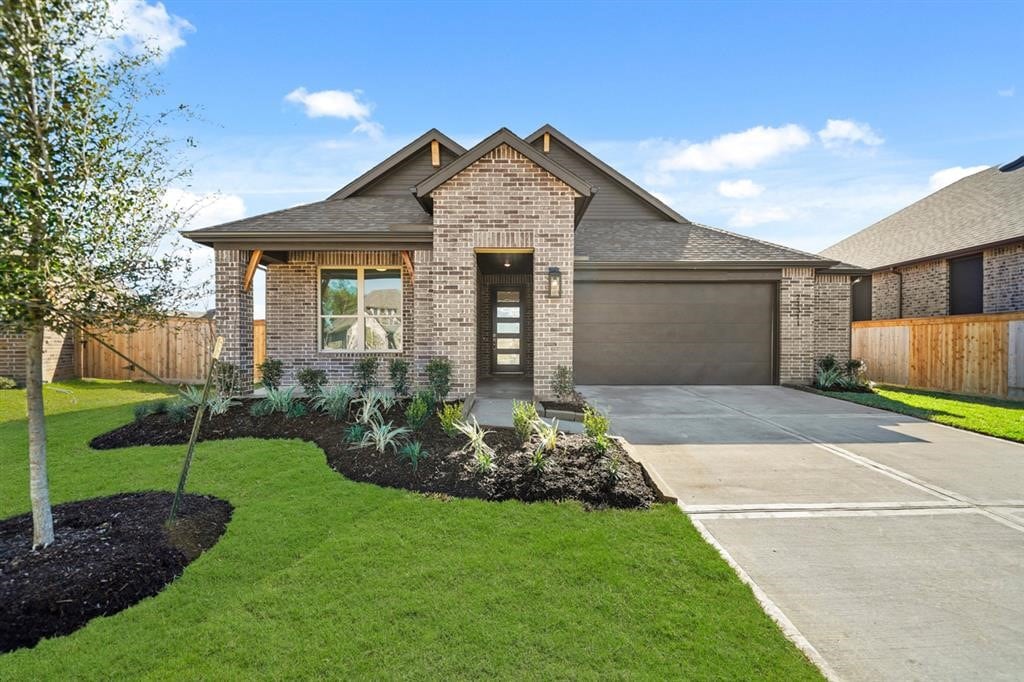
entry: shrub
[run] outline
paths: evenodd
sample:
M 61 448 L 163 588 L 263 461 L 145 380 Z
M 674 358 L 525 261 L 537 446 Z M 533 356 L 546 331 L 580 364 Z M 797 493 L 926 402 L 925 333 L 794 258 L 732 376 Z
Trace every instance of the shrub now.
M 485 441 L 485 436 L 493 432 L 484 430 L 478 423 L 474 415 L 471 423 L 464 421 L 457 421 L 454 426 L 456 430 L 464 434 L 469 441 L 470 447 L 473 453 L 476 469 L 482 473 L 488 473 L 495 468 L 494 460 L 495 452 Z
M 389 365 L 389 373 L 392 389 L 396 396 L 403 396 L 407 395 L 409 390 L 408 381 L 409 364 L 407 360 L 400 358 L 394 358 Z
M 430 388 L 434 395 L 438 401 L 443 401 L 451 391 L 451 374 L 452 368 L 451 363 L 447 358 L 441 357 L 437 357 L 431 359 L 426 366 L 426 371 Z
M 552 392 L 560 401 L 567 402 L 573 402 L 576 396 L 576 392 L 573 372 L 570 367 L 563 365 L 559 365 L 552 376 L 550 387 Z
M 365 425 L 358 423 L 354 423 L 347 428 L 344 433 L 344 441 L 351 443 L 358 443 L 362 440 L 367 429 Z
M 539 418 L 535 404 L 529 401 L 523 401 L 513 400 L 512 409 L 512 415 L 513 427 L 521 442 L 528 441 L 533 429 L 533 422 Z
M 290 417 L 303 416 L 306 412 L 305 406 L 294 397 L 295 387 L 285 389 L 266 388 L 267 396 L 251 405 L 250 412 L 253 416 L 259 417 L 266 416 L 275 412 L 283 413 Z
M 586 434 L 593 439 L 597 439 L 606 435 L 610 428 L 610 422 L 609 418 L 589 405 L 584 407 L 583 419 L 583 423 Z
M 180 399 L 186 403 L 191 408 L 197 408 L 203 404 L 203 389 L 197 386 L 189 385 L 180 390 Z
M 167 412 L 169 408 L 170 401 L 166 400 L 162 400 L 155 403 L 151 406 L 150 411 L 153 414 L 163 414 Z
M 345 385 L 339 385 L 323 389 L 318 397 L 314 400 L 313 404 L 316 409 L 329 415 L 336 420 L 341 420 L 347 417 L 349 407 L 353 394 L 353 390 L 351 386 Z
M 607 453 L 611 446 L 611 439 L 605 434 L 593 438 L 592 442 L 598 453 L 603 454 Z
M 817 360 L 816 365 L 819 371 L 828 371 L 838 367 L 838 362 L 833 354 L 827 354 Z
M 620 454 L 616 451 L 604 459 L 603 467 L 608 480 L 611 485 L 618 481 L 622 462 Z
M 276 389 L 280 388 L 283 374 L 283 363 L 279 360 L 272 359 L 267 357 L 260 365 L 263 386 L 268 389 Z
M 13 389 L 17 387 L 17 382 L 13 378 L 5 376 L 0 376 L 0 390 Z
M 437 413 L 443 430 L 447 436 L 453 437 L 460 431 L 455 425 L 461 420 L 462 414 L 462 402 L 455 402 L 457 403 L 443 404 Z
M 379 362 L 379 358 L 375 356 L 369 356 L 361 358 L 356 365 L 355 371 L 357 380 L 356 387 L 360 394 L 364 394 L 377 385 L 377 375 Z
M 171 420 L 176 423 L 183 423 L 192 417 L 192 406 L 182 399 L 174 400 L 168 407 L 167 413 Z
M 145 404 L 139 404 L 141 405 L 136 405 L 133 411 L 135 421 L 140 421 L 151 414 L 150 406 Z
M 401 438 L 404 434 L 409 433 L 409 429 L 405 427 L 393 427 L 391 421 L 385 424 L 379 423 L 374 423 L 370 424 L 359 443 L 360 447 L 372 446 L 379 454 L 384 454 L 389 447 L 397 453 Z
M 414 471 L 418 470 L 418 462 L 422 459 L 428 457 L 429 453 L 423 449 L 420 442 L 415 441 L 407 444 L 403 447 L 399 453 L 400 457 L 409 461 Z
M 546 423 L 542 419 L 538 418 L 532 424 L 533 431 L 538 435 L 540 440 L 537 450 L 541 452 L 552 452 L 556 448 L 558 433 L 558 419 L 553 419 L 551 424 Z
M 307 397 L 312 399 L 320 395 L 322 388 L 327 382 L 327 377 L 326 373 L 323 369 L 315 368 L 305 368 L 297 373 L 297 379 Z
M 413 430 L 417 430 L 423 427 L 427 420 L 432 410 L 432 395 L 428 392 L 418 392 L 406 408 L 405 416 L 408 424 Z
M 213 386 L 217 393 L 227 396 L 233 396 L 239 393 L 239 372 L 237 366 L 231 363 L 218 360 L 214 364 Z
M 208 406 L 211 418 L 215 415 L 224 415 L 230 408 L 241 404 L 240 401 L 234 399 L 229 395 L 216 394 L 208 399 Z
M 836 360 L 834 356 L 830 354 L 819 359 L 816 363 L 816 371 L 814 385 L 818 389 L 828 391 L 854 391 L 859 392 L 870 391 L 870 385 L 865 376 L 866 366 L 861 360 L 851 359 L 841 365 Z

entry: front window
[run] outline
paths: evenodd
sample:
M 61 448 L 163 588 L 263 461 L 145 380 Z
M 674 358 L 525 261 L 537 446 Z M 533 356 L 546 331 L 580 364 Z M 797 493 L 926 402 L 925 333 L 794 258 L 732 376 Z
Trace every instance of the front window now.
M 320 346 L 323 351 L 351 352 L 366 351 L 394 351 L 402 349 L 402 285 L 400 268 L 325 268 L 320 271 Z

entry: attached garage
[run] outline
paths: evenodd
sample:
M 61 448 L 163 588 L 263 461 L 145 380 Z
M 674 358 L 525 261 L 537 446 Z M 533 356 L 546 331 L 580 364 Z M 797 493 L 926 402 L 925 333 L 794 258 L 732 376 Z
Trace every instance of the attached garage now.
M 670 384 L 776 384 L 777 284 L 771 281 L 576 281 L 574 285 L 574 370 L 577 384 Z

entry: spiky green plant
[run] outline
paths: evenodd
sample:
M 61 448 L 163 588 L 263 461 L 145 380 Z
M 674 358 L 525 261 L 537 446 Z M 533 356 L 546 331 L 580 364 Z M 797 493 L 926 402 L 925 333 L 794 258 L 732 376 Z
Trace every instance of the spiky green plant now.
M 483 474 L 494 470 L 494 463 L 495 451 L 485 441 L 485 437 L 492 432 L 484 429 L 480 426 L 475 416 L 471 416 L 472 423 L 461 420 L 455 422 L 454 428 L 468 438 L 477 469 Z
M 406 444 L 400 451 L 399 455 L 401 458 L 409 461 L 414 471 L 418 470 L 418 462 L 423 459 L 429 456 L 429 452 L 424 449 L 419 441 L 414 441 Z
M 547 453 L 554 451 L 557 444 L 557 438 L 559 434 L 558 427 L 558 419 L 553 419 L 551 424 L 546 423 L 543 419 L 538 418 L 532 424 L 532 429 L 539 437 L 538 451 Z
M 250 409 L 251 415 L 259 417 L 266 416 L 275 412 L 283 413 L 289 416 L 301 416 L 296 411 L 297 400 L 295 396 L 295 386 L 287 389 L 279 389 L 267 388 L 265 398 L 254 403 Z M 300 414 L 305 414 L 304 405 Z
M 140 421 L 151 414 L 151 410 L 149 404 L 139 404 L 141 405 L 136 405 L 133 411 L 135 421 Z
M 512 415 L 513 427 L 521 442 L 525 442 L 529 439 L 533 429 L 532 426 L 533 422 L 539 418 L 535 404 L 531 401 L 525 401 L 513 400 L 512 409 Z
M 198 408 L 203 402 L 203 391 L 201 387 L 192 385 L 188 385 L 180 390 L 180 399 L 182 400 L 192 408 Z
M 313 403 L 314 407 L 318 410 L 330 416 L 336 420 L 341 420 L 347 417 L 349 408 L 354 392 L 353 388 L 348 385 L 337 385 L 322 389 L 320 394 Z
M 193 407 L 182 399 L 178 399 L 171 402 L 167 409 L 167 413 L 171 420 L 176 423 L 184 423 L 192 417 Z
M 232 407 L 240 405 L 240 401 L 234 399 L 229 395 L 215 394 L 217 395 L 210 396 L 207 403 L 210 414 L 210 418 L 224 414 Z
M 405 427 L 394 427 L 391 421 L 385 424 L 379 423 L 371 423 L 364 434 L 359 444 L 360 447 L 368 447 L 372 446 L 378 453 L 384 454 L 389 447 L 392 451 L 397 452 L 403 436 L 411 431 Z
M 355 416 L 356 422 L 364 426 L 368 426 L 373 422 L 378 422 L 382 421 L 382 394 L 376 391 L 370 391 L 357 400 L 358 405 Z
M 344 440 L 349 443 L 359 443 L 362 439 L 367 429 L 365 425 L 357 423 L 353 423 L 344 431 Z

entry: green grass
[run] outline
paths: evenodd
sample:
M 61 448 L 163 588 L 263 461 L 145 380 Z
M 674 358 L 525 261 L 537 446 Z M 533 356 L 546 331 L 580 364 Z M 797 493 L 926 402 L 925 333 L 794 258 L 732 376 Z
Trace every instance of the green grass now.
M 752 595 L 675 506 L 660 505 L 648 512 L 620 511 L 585 512 L 578 504 L 530 504 L 438 499 L 349 481 L 328 468 L 318 447 L 303 442 L 243 439 L 199 444 L 188 489 L 229 499 L 236 509 L 225 536 L 162 593 L 112 617 L 96 619 L 76 633 L 0 657 L 0 679 L 173 678 L 235 680 L 255 678 L 469 678 L 820 679 L 817 672 L 758 607 Z M 132 403 L 159 398 L 159 388 L 138 384 L 75 382 L 47 388 L 51 484 L 54 503 L 132 490 L 173 489 L 185 447 L 143 447 L 97 453 L 88 449 L 87 439 L 132 419 Z M 28 511 L 26 436 L 22 390 L 0 392 L 0 518 Z
M 875 394 L 861 393 L 830 392 L 823 394 L 869 406 L 888 410 L 984 434 L 1024 443 L 1024 403 L 986 398 L 892 387 L 878 386 Z

